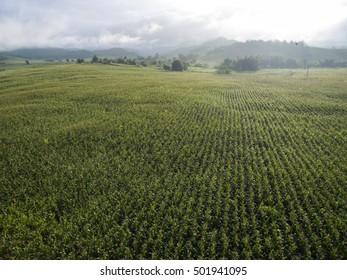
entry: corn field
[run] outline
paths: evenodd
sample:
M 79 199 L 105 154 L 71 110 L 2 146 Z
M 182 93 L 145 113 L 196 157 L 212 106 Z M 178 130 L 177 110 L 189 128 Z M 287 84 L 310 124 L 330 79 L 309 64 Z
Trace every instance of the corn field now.
M 266 71 L 226 76 L 209 73 L 167 73 L 156 70 L 122 66 L 76 65 L 55 65 L 0 73 L 0 137 L 1 165 L 0 188 L 0 259 L 347 259 L 347 90 L 346 69 L 326 70 L 312 69 L 308 78 L 304 69 L 288 75 L 286 70 Z

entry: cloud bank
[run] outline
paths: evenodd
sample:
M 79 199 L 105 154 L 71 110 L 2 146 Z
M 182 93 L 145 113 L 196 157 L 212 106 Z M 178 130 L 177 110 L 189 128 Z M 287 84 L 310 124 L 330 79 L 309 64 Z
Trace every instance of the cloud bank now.
M 233 1 L 211 0 L 190 1 L 182 0 L 171 1 L 147 0 L 138 1 L 112 0 L 62 0 L 58 1 L 38 0 L 1 0 L 0 5 L 0 49 L 5 50 L 26 47 L 45 47 L 90 48 L 97 49 L 115 47 L 143 48 L 176 46 L 182 44 L 191 44 L 198 43 L 221 36 L 239 40 L 257 39 L 302 40 L 309 42 L 319 42 L 327 44 L 347 45 L 346 31 L 347 13 L 347 1 L 339 0 L 322 1 L 302 0 L 281 1 L 269 0 L 258 1 L 252 0 Z

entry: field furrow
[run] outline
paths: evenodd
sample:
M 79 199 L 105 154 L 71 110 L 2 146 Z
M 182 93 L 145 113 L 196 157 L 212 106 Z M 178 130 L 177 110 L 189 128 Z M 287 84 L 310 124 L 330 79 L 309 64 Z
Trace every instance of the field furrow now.
M 329 79 L 318 69 L 312 69 L 312 79 L 290 77 L 281 73 L 269 76 L 265 72 L 241 74 L 224 77 L 209 73 L 168 73 L 149 68 L 95 65 L 55 65 L 9 73 L 0 72 L 0 149 L 1 153 L 0 200 L 0 259 L 287 259 L 347 259 L 347 161 L 346 85 Z

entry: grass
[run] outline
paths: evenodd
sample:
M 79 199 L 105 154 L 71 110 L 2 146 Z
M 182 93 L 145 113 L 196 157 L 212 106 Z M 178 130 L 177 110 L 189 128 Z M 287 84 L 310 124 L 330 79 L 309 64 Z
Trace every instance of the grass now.
M 307 79 L 305 70 L 270 70 L 244 74 L 220 75 L 199 72 L 169 73 L 154 69 L 119 66 L 62 64 L 49 64 L 30 67 L 17 67 L 0 72 L 0 149 L 1 153 L 0 200 L 0 259 L 347 259 L 347 228 L 346 101 L 347 70 L 343 69 L 325 70 L 312 68 Z

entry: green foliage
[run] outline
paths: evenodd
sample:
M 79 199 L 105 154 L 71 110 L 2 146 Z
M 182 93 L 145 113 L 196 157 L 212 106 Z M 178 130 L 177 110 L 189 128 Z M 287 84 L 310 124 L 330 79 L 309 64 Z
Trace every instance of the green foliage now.
M 91 60 L 91 63 L 95 63 L 93 64 L 98 63 L 99 59 L 95 54 Z
M 319 62 L 317 66 L 320 67 L 327 67 L 331 68 L 338 67 L 347 67 L 347 61 L 334 62 L 336 61 L 334 59 L 330 59 L 326 58 L 323 60 L 319 60 Z
M 233 64 L 232 69 L 236 71 L 255 71 L 259 70 L 259 62 L 257 57 L 251 56 L 250 57 L 238 58 Z
M 9 59 L 10 58 L 4 55 L 0 55 L 0 61 L 4 61 Z
M 220 65 L 217 69 L 216 73 L 219 74 L 229 74 L 231 73 L 231 69 L 226 65 Z
M 164 64 L 163 67 L 164 70 L 167 71 L 171 71 L 171 66 L 170 65 Z
M 346 88 L 346 69 L 311 70 L 307 80 L 305 70 L 296 70 L 294 76 L 288 76 L 288 70 L 262 71 L 250 74 L 237 73 L 227 78 L 210 73 L 165 73 L 154 68 L 84 64 L 83 66 L 70 63 L 21 68 L 0 72 L 0 171 L 0 259 L 347 259 L 346 167 L 347 163 L 346 146 Z
M 187 70 L 188 68 L 188 64 L 186 62 L 179 60 L 181 59 L 177 59 L 173 61 L 171 66 L 171 70 L 173 71 L 177 71 L 181 72 Z
M 265 63 L 273 63 L 272 68 L 288 68 L 278 65 L 287 64 L 287 59 L 295 60 L 298 67 L 304 67 L 306 61 L 306 64 L 315 65 L 326 59 L 333 59 L 339 63 L 347 62 L 346 59 L 347 49 L 333 49 L 312 47 L 308 46 L 303 42 L 272 41 L 254 40 L 243 42 L 232 42 L 202 53 L 198 59 L 211 65 L 219 65 L 225 57 L 229 57 L 232 59 L 236 59 L 239 57 L 243 57 L 258 56 L 265 59 Z M 282 61 L 277 62 L 277 67 L 275 59 L 276 57 L 281 59 Z M 274 58 L 272 62 L 268 58 Z
M 225 61 L 217 67 L 217 73 L 225 74 L 227 72 L 231 70 L 240 71 L 255 71 L 260 68 L 265 69 L 274 69 L 287 68 L 291 69 L 303 67 L 307 67 L 308 60 L 299 60 L 291 58 L 286 59 L 281 56 L 259 56 L 255 57 L 253 56 L 248 57 L 233 59 L 228 58 L 223 60 Z M 347 67 L 347 62 L 339 61 L 341 62 L 335 62 L 334 59 L 327 59 L 327 58 L 318 62 L 311 63 L 312 66 L 321 67 L 327 67 L 331 68 L 338 67 Z
M 103 50 L 92 51 L 80 49 L 74 49 L 52 48 L 27 48 L 23 49 L 19 49 L 11 51 L 4 52 L 4 54 L 9 56 L 36 59 L 46 60 L 47 59 L 51 60 L 62 59 L 75 59 L 76 57 L 85 58 L 91 57 L 96 54 L 98 56 L 103 56 L 116 57 L 128 55 L 129 56 L 134 56 L 138 55 L 134 52 L 130 51 L 120 48 L 115 48 Z
M 295 59 L 291 58 L 285 59 L 281 56 L 266 56 L 264 57 L 260 57 L 259 59 L 259 63 L 261 68 L 296 68 L 304 66 L 300 63 L 300 62 Z
M 224 62 L 218 67 L 217 68 L 217 73 L 220 74 L 229 74 L 232 70 L 241 72 L 244 71 L 255 71 L 259 70 L 259 62 L 257 57 L 255 57 L 251 56 L 251 57 L 238 58 L 237 60 L 233 60 L 229 58 L 224 59 Z
M 103 58 L 102 61 L 103 64 L 111 64 L 112 60 L 108 58 Z
M 230 74 L 234 63 L 230 58 L 225 58 L 227 59 L 224 59 L 223 63 L 217 67 L 217 69 L 216 73 L 219 74 Z

